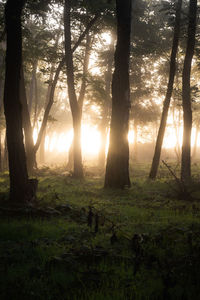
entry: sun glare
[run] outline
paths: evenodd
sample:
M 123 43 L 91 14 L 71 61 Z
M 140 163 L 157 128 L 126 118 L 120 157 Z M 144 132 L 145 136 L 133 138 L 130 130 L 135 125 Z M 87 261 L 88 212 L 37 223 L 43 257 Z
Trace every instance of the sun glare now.
M 82 145 L 83 155 L 97 155 L 99 151 L 100 147 L 100 134 L 98 130 L 94 127 L 87 125 L 83 125 L 82 128 Z M 54 152 L 68 152 L 70 147 L 73 140 L 73 130 L 71 129 L 70 131 L 63 133 L 58 134 L 55 132 L 49 137 L 48 135 L 46 138 L 45 143 L 45 147 L 46 151 Z
M 94 127 L 92 127 L 88 125 L 83 125 L 82 128 L 82 144 L 83 154 L 88 155 L 97 155 L 99 151 L 100 147 L 101 138 L 100 137 L 100 132 Z
M 87 158 L 87 159 L 98 155 L 100 150 L 101 144 L 101 135 L 98 130 L 97 126 L 93 126 L 88 124 L 83 124 L 82 127 L 82 142 L 81 140 L 83 157 Z M 73 130 L 71 129 L 66 132 L 58 133 L 54 131 L 51 135 L 47 135 L 45 139 L 45 150 L 48 152 L 63 153 L 67 153 L 69 150 L 73 140 Z M 177 145 L 177 134 L 173 126 L 169 126 L 166 131 L 165 136 L 163 143 L 163 148 L 168 149 L 174 149 Z M 134 130 L 131 129 L 128 134 L 128 140 L 130 145 L 133 145 L 135 137 Z M 178 143 L 181 147 L 182 143 L 182 128 L 179 129 L 178 136 Z M 193 129 L 191 139 L 191 146 L 194 146 L 196 131 L 197 130 Z M 33 134 L 34 142 L 36 142 L 37 136 L 37 130 L 34 130 Z M 109 146 L 109 133 L 107 136 L 106 150 L 106 154 Z M 197 146 L 200 146 L 200 140 L 198 140 Z M 145 143 L 145 139 L 143 142 L 141 139 L 140 143 Z

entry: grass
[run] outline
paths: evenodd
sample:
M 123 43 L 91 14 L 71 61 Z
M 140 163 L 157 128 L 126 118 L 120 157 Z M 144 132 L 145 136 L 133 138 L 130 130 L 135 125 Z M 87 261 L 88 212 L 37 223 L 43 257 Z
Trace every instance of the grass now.
M 90 174 L 84 181 L 77 181 L 67 176 L 62 168 L 53 170 L 45 169 L 39 171 L 38 207 L 43 211 L 53 212 L 51 217 L 44 215 L 33 216 L 29 214 L 17 215 L 8 215 L 0 210 L 0 299 L 33 299 L 37 300 L 74 299 L 93 299 L 97 300 L 104 299 L 200 299 L 200 209 L 198 185 L 194 185 L 193 193 L 195 197 L 190 201 L 177 199 L 176 185 L 164 169 L 160 169 L 159 180 L 152 182 L 146 180 L 148 169 L 145 165 L 138 165 L 133 169 L 132 188 L 125 190 L 103 190 L 103 177 Z M 1 206 L 6 201 L 8 189 L 8 174 L 4 173 L 0 178 Z M 88 220 L 89 206 L 93 208 L 93 225 L 88 227 Z M 199 175 L 199 167 L 195 164 L 194 168 L 195 178 Z M 95 217 L 98 213 L 98 232 L 95 232 Z

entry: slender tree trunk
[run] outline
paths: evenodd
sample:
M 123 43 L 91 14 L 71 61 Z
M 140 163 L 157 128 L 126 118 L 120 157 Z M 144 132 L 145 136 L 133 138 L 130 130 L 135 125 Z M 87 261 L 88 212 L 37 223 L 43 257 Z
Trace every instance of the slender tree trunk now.
M 35 97 L 34 98 L 34 117 L 33 124 L 33 128 L 35 128 L 35 125 L 36 127 L 39 112 L 38 111 L 38 91 L 37 78 L 35 73 L 35 80 L 34 93 Z
M 5 11 L 5 17 L 7 37 L 6 64 L 5 84 L 4 93 L 4 104 L 6 123 L 6 128 L 9 166 L 10 186 L 10 201 L 17 203 L 24 203 L 31 200 L 35 197 L 36 185 L 34 189 L 31 181 L 29 181 L 26 163 L 25 151 L 23 142 L 22 121 L 22 112 L 20 100 L 20 77 L 22 57 L 22 44 L 21 21 L 21 14 L 25 0 L 7 0 Z
M 83 104 L 86 92 L 87 79 L 87 75 L 89 63 L 90 51 L 91 38 L 89 34 L 89 32 L 86 36 L 86 41 L 85 54 L 83 64 L 83 69 L 82 80 L 79 94 L 78 101 L 79 109 L 80 107 L 81 120 L 82 122 L 82 114 Z M 73 168 L 74 159 L 73 142 L 71 146 L 70 146 L 68 158 L 67 169 L 70 170 Z
M 65 57 L 63 57 L 63 58 L 59 63 L 54 76 L 53 80 L 51 84 L 49 93 L 49 97 L 47 100 L 47 104 L 42 122 L 39 132 L 37 140 L 33 150 L 34 150 L 35 154 L 35 156 L 39 148 L 42 138 L 45 129 L 47 124 L 49 114 L 54 101 L 54 96 L 57 83 L 60 73 L 64 66 L 65 62 Z M 96 14 L 91 20 L 88 24 L 83 32 L 80 36 L 75 44 L 72 49 L 72 52 L 74 52 L 78 47 L 81 43 L 90 30 L 91 28 L 95 23 L 99 17 L 99 14 Z
M 35 92 L 36 75 L 38 61 L 36 60 L 33 64 L 32 76 L 30 85 L 29 98 L 29 105 L 28 103 L 29 109 L 30 115 L 31 115 L 33 100 Z
M 112 81 L 112 111 L 110 131 L 110 141 L 108 154 L 106 168 L 105 181 L 104 188 L 123 188 L 126 186 L 130 187 L 129 168 L 129 153 L 128 134 L 129 122 L 130 100 L 129 73 L 130 42 L 131 20 L 131 0 L 124 1 L 122 0 L 116 0 L 117 28 L 117 42 L 114 61 L 115 61 L 115 69 Z
M 182 78 L 182 91 L 183 113 L 183 141 L 182 148 L 181 171 L 181 179 L 185 184 L 189 184 L 191 180 L 191 141 L 192 119 L 191 98 L 190 89 L 190 85 L 191 65 L 194 52 L 195 42 L 196 24 L 197 4 L 197 0 L 190 0 L 189 9 L 189 18 L 188 33 L 188 37 L 185 57 Z
M 90 53 L 91 42 L 91 38 L 89 34 L 89 32 L 86 36 L 86 41 L 85 52 L 83 64 L 83 68 L 82 81 L 80 90 L 78 100 L 79 107 L 81 112 L 81 116 L 82 116 L 82 112 L 83 104 L 86 92 L 87 80 L 87 76 L 89 63 Z
M 155 179 L 157 174 L 160 158 L 161 152 L 164 136 L 166 125 L 169 107 L 173 89 L 174 80 L 176 68 L 176 59 L 178 47 L 179 40 L 180 28 L 181 14 L 182 0 L 178 0 L 177 5 L 176 13 L 176 17 L 174 31 L 174 35 L 172 49 L 170 63 L 169 79 L 168 84 L 167 90 L 163 106 L 163 108 L 160 125 L 156 142 L 155 150 L 153 159 L 149 176 L 150 179 Z
M 176 148 L 176 152 L 178 164 L 180 162 L 181 154 L 181 150 L 179 138 L 180 134 L 181 122 L 181 112 L 179 107 L 178 112 L 178 123 L 175 119 L 174 122 L 174 124 L 176 137 L 177 143 Z
M 98 162 L 100 168 L 104 168 L 105 167 L 106 155 L 106 150 L 107 138 L 109 123 L 109 113 L 111 101 L 111 92 L 112 72 L 113 61 L 114 47 L 114 38 L 112 38 L 109 51 L 107 66 L 107 70 L 105 74 L 105 88 L 106 96 L 103 108 L 102 114 L 102 118 L 100 126 L 101 140 L 101 146 L 99 151 L 99 155 Z
M 73 174 L 75 178 L 83 178 L 82 152 L 81 149 L 81 111 L 78 102 L 75 90 L 74 77 L 74 73 L 73 58 L 71 44 L 71 36 L 70 13 L 70 0 L 65 0 L 64 15 L 65 42 L 65 55 L 67 71 L 67 77 L 68 91 L 70 106 L 72 114 L 73 123 L 74 137 L 73 141 L 74 157 L 74 167 Z
M 40 164 L 44 164 L 45 162 L 45 143 L 46 129 L 45 130 L 40 144 L 39 153 Z

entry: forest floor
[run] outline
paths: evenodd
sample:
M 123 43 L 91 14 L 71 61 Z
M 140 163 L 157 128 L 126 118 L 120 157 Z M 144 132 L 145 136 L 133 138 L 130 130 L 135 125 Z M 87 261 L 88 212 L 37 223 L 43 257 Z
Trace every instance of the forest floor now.
M 171 177 L 169 170 L 163 166 L 159 171 L 158 180 L 151 182 L 147 178 L 149 167 L 138 163 L 131 172 L 133 176 L 131 178 L 132 185 L 130 189 L 120 190 L 103 190 L 103 175 L 96 168 L 86 170 L 86 180 L 78 181 L 67 175 L 64 168 L 57 168 L 53 169 L 45 168 L 39 170 L 37 176 L 39 180 L 38 195 L 38 203 L 36 207 L 31 207 L 10 209 L 5 205 L 8 191 L 8 173 L 2 173 L 0 179 L 0 299 L 23 300 L 90 299 L 100 300 L 117 299 L 200 299 L 200 164 L 193 165 L 194 182 L 188 193 L 188 197 L 182 198 L 178 181 Z

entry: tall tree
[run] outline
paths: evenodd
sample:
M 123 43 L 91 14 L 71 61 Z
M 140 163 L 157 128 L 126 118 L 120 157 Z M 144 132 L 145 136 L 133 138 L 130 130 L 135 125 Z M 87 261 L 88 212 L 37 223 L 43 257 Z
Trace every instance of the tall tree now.
M 195 42 L 196 26 L 197 4 L 197 0 L 190 0 L 189 7 L 189 15 L 188 34 L 186 52 L 185 56 L 184 63 L 182 78 L 182 92 L 183 114 L 183 142 L 182 147 L 181 170 L 181 180 L 186 184 L 190 183 L 191 177 L 191 140 L 192 120 L 191 97 L 190 80 L 192 59 L 194 54 Z
M 173 90 L 174 79 L 176 70 L 176 59 L 178 48 L 180 30 L 181 14 L 182 0 L 177 0 L 176 14 L 174 30 L 174 34 L 172 48 L 170 62 L 169 78 L 166 95 L 164 101 L 163 105 L 163 109 L 158 133 L 156 143 L 153 159 L 149 176 L 150 179 L 155 179 L 157 174 L 160 158 L 161 152 L 164 136 L 166 125 L 169 107 L 170 106 L 170 102 Z
M 54 102 L 54 96 L 56 88 L 57 83 L 59 79 L 60 73 L 64 66 L 65 62 L 65 57 L 63 57 L 58 64 L 54 74 L 51 76 L 54 78 L 50 78 L 50 81 L 48 89 L 46 105 L 41 125 L 35 145 L 34 146 L 32 128 L 30 118 L 26 96 L 25 86 L 24 83 L 23 76 L 21 76 L 21 92 L 22 94 L 21 99 L 23 107 L 23 123 L 25 135 L 26 147 L 26 151 L 28 167 L 30 174 L 33 172 L 33 167 L 36 166 L 36 154 L 38 150 L 45 132 L 47 124 L 50 111 Z M 95 15 L 88 23 L 83 31 L 75 43 L 71 51 L 74 52 L 89 32 L 91 28 L 95 23 L 99 16 L 100 15 Z
M 5 84 L 4 93 L 4 104 L 6 123 L 7 144 L 9 164 L 10 188 L 10 201 L 17 203 L 30 201 L 35 195 L 34 181 L 29 181 L 26 163 L 25 151 L 23 142 L 22 121 L 22 110 L 20 100 L 20 77 L 22 58 L 22 44 L 21 21 L 21 15 L 25 0 L 8 0 L 5 7 L 5 20 L 7 39 L 6 62 Z
M 104 188 L 123 188 L 126 186 L 130 187 L 129 168 L 129 155 L 128 134 L 129 122 L 130 100 L 129 73 L 130 42 L 131 24 L 131 4 L 132 0 L 122 1 L 124 0 L 116 0 L 117 31 L 117 42 L 114 61 L 115 65 L 112 82 L 112 111 L 110 131 L 110 141 L 106 169 Z
M 82 152 L 81 149 L 81 109 L 79 105 L 75 89 L 74 74 L 74 69 L 73 60 L 71 36 L 70 11 L 71 5 L 70 0 L 65 0 L 64 13 L 64 19 L 65 41 L 65 55 L 67 74 L 67 79 L 68 91 L 70 106 L 72 114 L 74 136 L 73 141 L 74 167 L 73 174 L 75 178 L 83 178 Z

